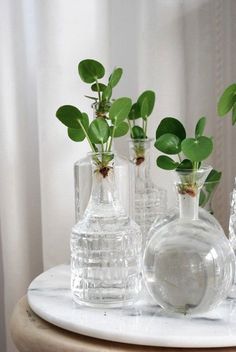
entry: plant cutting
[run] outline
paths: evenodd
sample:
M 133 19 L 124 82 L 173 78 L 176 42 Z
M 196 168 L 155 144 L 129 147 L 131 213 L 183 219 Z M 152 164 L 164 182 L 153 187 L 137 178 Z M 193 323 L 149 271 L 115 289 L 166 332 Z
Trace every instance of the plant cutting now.
M 94 153 L 98 152 L 98 145 L 102 153 L 106 152 L 107 153 L 111 152 L 113 139 L 125 135 L 127 132 L 127 123 L 124 121 L 127 117 L 132 106 L 132 102 L 130 98 L 124 97 L 118 99 L 114 102 L 112 104 L 109 111 L 108 120 L 102 119 L 96 119 L 90 122 L 87 114 L 80 111 L 77 107 L 70 105 L 61 106 L 56 112 L 56 116 L 68 129 L 68 135 L 70 139 L 76 142 L 82 142 L 85 138 L 90 146 L 92 152 Z M 99 168 L 99 172 L 103 174 L 106 178 L 108 170 L 107 167 L 111 157 L 106 158 L 105 154 L 101 162 L 98 158 L 97 161 Z
M 147 133 L 148 123 L 148 119 L 152 112 L 155 104 L 155 93 L 150 90 L 146 90 L 138 97 L 137 101 L 133 104 L 127 119 L 129 126 L 130 136 L 134 143 L 134 149 L 135 155 L 134 162 L 137 166 L 143 163 L 145 159 L 145 151 L 144 144 L 145 140 L 148 140 Z
M 111 102 L 112 90 L 118 83 L 122 74 L 122 68 L 116 68 L 109 77 L 108 82 L 106 85 L 99 80 L 105 76 L 105 70 L 102 64 L 95 60 L 87 59 L 80 62 L 78 66 L 78 71 L 81 78 L 85 83 L 91 84 L 91 90 L 97 93 L 97 97 L 88 97 L 94 100 L 98 104 L 96 110 L 98 118 L 90 122 L 88 116 L 85 112 L 81 112 L 78 108 L 72 105 L 64 105 L 59 108 L 56 113 L 56 117 L 68 128 L 68 135 L 70 139 L 76 142 L 82 142 L 85 138 L 90 145 L 91 151 L 95 153 L 99 151 L 108 153 L 111 152 L 113 140 L 126 134 L 129 129 L 128 123 L 125 121 L 131 109 L 132 103 L 131 99 L 126 97 L 120 98 L 115 101 Z M 100 171 L 104 177 L 107 175 L 108 169 L 107 167 L 110 157 L 106 160 L 105 154 L 101 162 L 98 158 L 97 161 Z
M 195 136 L 190 138 L 186 136 L 186 131 L 182 123 L 174 117 L 167 117 L 162 120 L 157 128 L 155 146 L 158 150 L 166 154 L 158 157 L 156 161 L 158 167 L 167 170 L 174 170 L 179 171 L 188 170 L 183 177 L 185 180 L 180 186 L 179 192 L 183 194 L 187 193 L 192 196 L 196 196 L 196 184 L 194 176 L 194 172 L 200 168 L 202 161 L 206 160 L 211 154 L 213 150 L 213 139 L 204 135 L 206 121 L 206 117 L 201 117 L 198 121 L 195 128 Z M 213 169 L 206 179 L 208 183 L 207 191 L 209 196 L 214 189 L 213 182 L 220 181 L 221 173 Z M 202 192 L 202 197 L 200 197 L 200 202 L 204 203 L 205 199 L 205 196 Z M 178 158 L 178 162 L 169 156 L 176 155 Z
M 91 59 L 85 59 L 80 62 L 78 66 L 78 72 L 81 79 L 84 82 L 91 85 L 91 90 L 97 94 L 97 96 L 92 96 L 84 95 L 88 98 L 93 100 L 95 109 L 96 117 L 101 118 L 108 118 L 107 115 L 111 104 L 112 98 L 113 89 L 119 82 L 123 73 L 123 69 L 119 67 L 114 69 L 110 75 L 106 84 L 100 81 L 105 75 L 105 69 L 103 65 L 99 62 L 95 60 Z
M 130 131 L 130 135 L 132 139 L 146 139 L 147 137 L 148 118 L 151 114 L 153 110 L 155 103 L 155 94 L 152 90 L 147 90 L 142 93 L 137 100 L 132 106 L 132 107 L 128 116 L 128 119 Z M 136 123 L 140 118 L 141 120 L 141 125 Z
M 218 115 L 221 117 L 225 117 L 231 110 L 232 116 L 231 114 L 232 124 L 233 126 L 236 122 L 236 83 L 234 83 L 227 87 L 222 94 L 218 102 L 217 108 L 218 112 Z

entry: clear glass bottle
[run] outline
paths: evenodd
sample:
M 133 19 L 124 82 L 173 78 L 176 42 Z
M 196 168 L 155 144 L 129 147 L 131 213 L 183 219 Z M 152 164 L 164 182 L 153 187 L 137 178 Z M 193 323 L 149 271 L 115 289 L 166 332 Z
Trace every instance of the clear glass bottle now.
M 153 297 L 160 306 L 167 311 L 185 314 L 190 313 L 196 314 L 206 312 L 212 309 L 225 298 L 231 288 L 233 280 L 235 268 L 235 263 L 233 250 L 228 240 L 223 232 L 198 218 L 198 214 L 199 192 L 211 168 L 209 167 L 203 167 L 198 170 L 188 170 L 176 172 L 176 188 L 178 193 L 179 203 L 179 219 L 168 222 L 156 231 L 151 238 L 144 253 L 144 266 L 143 270 L 145 282 L 148 290 Z
M 167 194 L 166 190 L 156 186 L 153 182 L 150 176 L 150 148 L 152 139 L 131 139 L 129 142 L 130 159 L 132 163 L 132 177 L 134 188 L 134 218 L 141 228 L 143 236 L 143 247 L 144 249 L 147 241 L 146 236 L 152 224 L 156 217 L 165 214 L 167 206 Z
M 117 190 L 115 180 L 115 170 L 116 166 L 113 153 L 92 153 L 90 156 L 92 167 L 92 190 L 89 202 L 85 212 L 81 220 L 73 227 L 71 237 L 71 286 L 74 300 L 78 303 L 89 306 L 104 307 L 112 307 L 121 306 L 132 303 L 136 299 L 141 287 L 141 244 L 142 238 L 139 226 L 127 216 L 118 199 Z
M 79 160 L 74 164 L 74 177 L 75 199 L 75 216 L 76 222 L 82 217 L 87 206 L 90 197 L 92 184 L 92 169 L 90 159 L 87 155 L 86 157 Z M 130 177 L 128 177 L 130 169 L 129 162 L 124 156 L 118 155 L 116 157 L 116 167 L 115 171 L 116 175 L 117 190 L 119 199 L 127 214 L 130 216 L 132 215 L 132 199 L 130 191 L 131 187 L 130 183 L 131 181 Z M 94 118 L 108 118 L 108 114 L 110 103 L 103 103 L 103 105 L 96 102 L 92 105 L 93 110 Z

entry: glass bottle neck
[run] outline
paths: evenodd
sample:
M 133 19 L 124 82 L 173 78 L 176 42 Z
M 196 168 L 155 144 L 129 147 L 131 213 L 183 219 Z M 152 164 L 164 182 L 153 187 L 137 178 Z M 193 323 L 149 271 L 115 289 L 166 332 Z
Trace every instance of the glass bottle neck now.
M 93 201 L 93 203 L 100 204 L 114 204 L 114 202 L 118 199 L 116 189 L 115 181 L 115 177 L 113 168 L 104 167 L 103 169 L 99 170 L 95 167 L 93 165 L 92 170 L 93 175 L 92 178 L 92 186 L 91 197 Z
M 187 170 L 180 169 L 175 172 L 176 180 L 176 187 L 178 196 L 179 206 L 179 214 L 181 219 L 185 219 L 194 220 L 198 219 L 199 206 L 199 202 L 200 192 L 209 173 L 212 168 L 210 166 L 206 166 L 199 169 L 191 169 Z
M 194 196 L 193 196 L 186 194 L 182 194 L 178 193 L 179 211 L 179 215 L 181 219 L 197 220 L 198 219 L 199 205 L 199 192 L 196 192 L 198 193 Z
M 132 162 L 135 166 L 135 172 L 136 176 L 143 178 L 141 179 L 146 179 L 150 177 L 150 144 L 151 140 L 147 139 L 148 140 L 131 140 L 130 143 L 129 154 L 130 152 L 130 158 Z
M 124 211 L 120 204 L 116 184 L 114 168 L 114 158 L 112 161 L 106 162 L 101 161 L 103 157 L 101 157 L 102 153 L 98 153 L 97 161 L 94 162 L 94 159 L 92 159 L 92 186 L 91 193 L 88 205 L 86 210 L 87 214 L 92 212 L 90 211 L 96 209 L 96 216 L 104 216 L 104 214 L 109 217 L 119 212 Z M 100 159 L 100 165 L 98 162 Z

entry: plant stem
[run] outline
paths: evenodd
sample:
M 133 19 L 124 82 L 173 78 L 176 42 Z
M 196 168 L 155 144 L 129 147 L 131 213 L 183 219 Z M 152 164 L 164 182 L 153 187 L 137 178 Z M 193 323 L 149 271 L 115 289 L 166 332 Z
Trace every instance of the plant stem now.
M 178 158 L 181 164 L 182 161 L 181 156 L 178 152 Z
M 95 153 L 97 152 L 93 144 L 90 139 L 86 130 L 83 125 L 79 119 L 76 120 L 79 122 L 79 123 L 88 141 L 88 144 L 89 142 L 91 148 L 94 153 Z
M 195 175 L 196 177 L 195 173 L 198 169 L 198 162 L 193 162 L 193 176 L 192 183 L 195 184 L 196 180 L 195 179 Z
M 98 95 L 99 103 L 101 102 L 101 95 L 99 86 L 98 81 L 96 78 L 96 83 Z
M 145 124 L 144 132 L 145 134 L 145 138 L 147 135 L 147 119 L 146 117 Z
M 112 136 L 110 138 L 108 149 L 107 151 L 110 152 L 111 151 L 112 143 L 114 136 L 115 130 L 115 126 L 114 124 L 112 131 Z
M 127 119 L 129 127 L 130 133 L 131 138 L 133 138 L 133 134 L 131 124 L 129 119 Z

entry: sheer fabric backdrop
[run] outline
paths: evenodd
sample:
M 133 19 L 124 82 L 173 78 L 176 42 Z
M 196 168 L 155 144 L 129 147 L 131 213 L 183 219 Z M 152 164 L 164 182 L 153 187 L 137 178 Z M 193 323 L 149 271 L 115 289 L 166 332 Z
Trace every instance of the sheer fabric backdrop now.
M 236 44 L 233 39 L 236 35 L 236 2 L 232 0 L 99 0 L 33 0 L 1 0 L 0 99 L 0 210 L 0 316 L 5 318 L 0 321 L 0 341 L 1 351 L 11 352 L 15 351 L 9 335 L 9 318 L 15 303 L 24 294 L 30 281 L 43 270 L 60 263 L 69 262 L 69 234 L 74 221 L 73 176 L 73 163 L 87 153 L 88 145 L 70 142 L 66 135 L 66 130 L 55 118 L 55 110 L 65 103 L 79 105 L 82 110 L 90 112 L 90 104 L 83 96 L 90 91 L 80 80 L 77 73 L 77 63 L 84 58 L 97 58 L 110 70 L 116 65 L 124 68 L 124 75 L 116 92 L 117 96 L 130 96 L 135 99 L 144 89 L 154 89 L 157 94 L 157 103 L 149 125 L 149 134 L 154 137 L 156 126 L 162 117 L 173 116 L 185 121 L 190 132 L 199 117 L 205 115 L 209 118 L 208 130 L 215 138 L 215 152 L 212 158 L 213 166 L 225 172 L 215 200 L 216 215 L 227 230 L 229 203 L 229 193 L 232 189 L 236 166 L 234 154 L 236 129 L 231 128 L 230 119 L 223 121 L 216 117 L 216 99 L 226 85 L 236 80 L 236 67 L 233 61 L 236 51 Z M 168 189 L 169 205 L 175 203 L 169 175 L 155 167 L 156 152 L 153 148 L 152 163 L 152 178 L 162 186 Z M 120 140 L 116 147 L 122 154 L 127 154 L 127 144 Z

